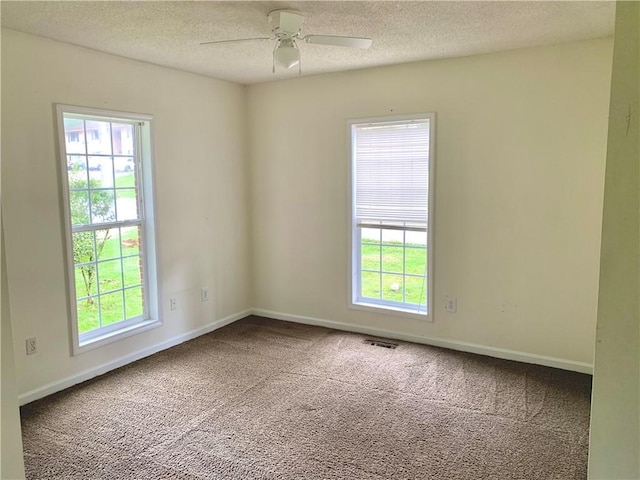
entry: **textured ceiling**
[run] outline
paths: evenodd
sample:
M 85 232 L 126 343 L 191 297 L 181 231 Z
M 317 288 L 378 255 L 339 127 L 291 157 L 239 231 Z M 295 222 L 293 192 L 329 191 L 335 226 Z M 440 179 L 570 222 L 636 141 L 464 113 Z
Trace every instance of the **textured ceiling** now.
M 147 62 L 246 84 L 283 79 L 298 75 L 297 68 L 272 74 L 272 41 L 259 41 L 201 46 L 199 42 L 252 37 L 269 37 L 271 33 L 266 14 L 276 8 L 294 8 L 306 16 L 301 33 L 370 37 L 374 41 L 370 50 L 362 50 L 300 43 L 303 75 L 491 52 L 530 46 L 546 45 L 613 35 L 615 2 L 577 1 L 542 2 L 426 1 L 420 2 L 354 1 L 242 2 L 182 1 L 178 2 L 146 1 L 69 2 L 65 1 L 1 1 L 1 22 L 4 27 Z

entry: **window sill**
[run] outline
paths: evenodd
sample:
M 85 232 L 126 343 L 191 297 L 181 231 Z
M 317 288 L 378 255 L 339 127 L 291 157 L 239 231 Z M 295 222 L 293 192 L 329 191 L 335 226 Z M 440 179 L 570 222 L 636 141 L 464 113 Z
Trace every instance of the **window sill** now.
M 130 336 L 145 332 L 163 325 L 161 321 L 156 319 L 149 319 L 109 333 L 83 341 L 80 341 L 75 344 L 73 350 L 73 355 L 75 356 L 120 340 Z
M 374 303 L 363 301 L 356 302 L 351 302 L 349 308 L 373 313 L 397 316 L 422 321 L 433 322 L 433 317 L 427 313 L 419 313 L 414 310 L 393 306 Z

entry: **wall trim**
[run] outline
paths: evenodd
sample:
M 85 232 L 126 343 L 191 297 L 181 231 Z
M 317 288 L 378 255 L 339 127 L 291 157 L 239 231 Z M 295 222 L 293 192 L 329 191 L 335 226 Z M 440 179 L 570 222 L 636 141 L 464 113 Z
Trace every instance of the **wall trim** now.
M 366 326 L 340 322 L 305 316 L 288 314 L 264 309 L 255 308 L 250 312 L 255 315 L 310 325 L 322 326 L 333 329 L 372 335 L 439 347 L 498 358 L 551 367 L 593 375 L 593 365 L 586 363 L 528 353 L 471 343 L 436 337 L 414 335 Z
M 243 311 L 223 318 L 215 321 L 205 326 L 177 336 L 153 346 L 137 351 L 101 365 L 51 383 L 19 395 L 18 399 L 21 406 L 65 389 L 141 359 L 211 332 L 252 314 L 251 308 Z
M 21 406 L 109 372 L 115 369 L 211 332 L 251 315 L 304 324 L 320 326 L 337 330 L 366 334 L 406 341 L 509 360 L 551 367 L 593 375 L 593 365 L 586 363 L 545 356 L 436 337 L 413 335 L 395 331 L 299 315 L 288 314 L 259 308 L 251 308 L 220 319 L 205 326 L 177 336 L 153 346 L 137 351 L 101 365 L 51 383 L 19 395 L 19 402 Z

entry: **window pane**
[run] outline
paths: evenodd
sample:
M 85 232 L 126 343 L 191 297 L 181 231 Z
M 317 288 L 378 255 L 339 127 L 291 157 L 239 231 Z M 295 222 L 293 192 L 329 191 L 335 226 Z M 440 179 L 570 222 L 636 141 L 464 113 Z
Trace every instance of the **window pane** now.
M 100 296 L 100 300 L 102 324 L 104 326 L 124 320 L 124 310 L 123 291 L 118 291 L 113 293 L 102 295 Z
M 78 327 L 79 333 L 83 333 L 100 327 L 99 318 L 99 310 L 97 297 L 92 297 L 94 298 L 79 300 L 77 303 Z
M 401 302 L 403 301 L 403 279 L 402 275 L 386 274 L 382 274 L 382 298 L 385 300 L 389 300 Z
M 111 291 L 122 288 L 122 265 L 120 259 L 98 262 L 99 293 Z
M 96 260 L 94 246 L 94 232 L 75 232 L 72 237 L 73 247 L 73 254 L 74 264 L 79 264 L 93 262 Z
M 91 180 L 91 185 L 93 188 L 104 187 L 114 187 L 114 170 L 112 157 L 104 156 L 88 156 L 88 167 Z
M 96 275 L 96 265 L 92 263 L 78 266 L 75 267 L 75 277 L 76 299 L 80 299 L 84 297 L 94 296 L 97 294 Z
M 86 120 L 87 153 L 92 154 L 111 154 L 111 130 L 109 122 L 104 121 Z
M 85 149 L 84 134 L 84 123 L 82 119 L 68 118 L 64 118 L 65 142 L 66 154 L 77 153 L 86 153 Z
M 125 228 L 122 228 L 122 236 L 121 241 L 123 256 L 136 255 L 140 252 L 140 248 L 139 248 L 141 240 L 140 229 L 139 227 L 129 227 Z
M 364 270 L 374 270 L 378 271 L 381 269 L 380 256 L 380 246 L 377 244 L 372 245 L 368 244 L 363 244 L 361 247 L 361 252 L 362 256 L 361 263 L 361 268 Z
M 409 277 L 405 277 L 406 298 L 405 302 L 409 303 L 422 305 L 426 305 L 426 297 L 427 293 L 426 288 L 426 277 Z
M 120 231 L 117 227 L 109 230 L 101 230 L 99 236 L 97 237 L 101 242 L 99 246 L 100 251 L 99 260 L 105 260 L 119 258 L 121 255 L 120 245 L 121 241 L 120 236 Z
M 413 245 L 426 246 L 427 240 L 427 232 L 413 231 L 408 231 L 405 233 L 405 237 L 407 245 Z
M 407 247 L 405 254 L 405 272 L 411 274 L 415 274 L 422 275 L 425 273 L 427 261 L 426 254 L 426 248 L 421 248 Z
M 86 157 L 82 155 L 67 155 L 67 167 L 69 182 L 69 186 L 71 189 L 78 188 L 88 188 L 87 183 L 87 174 L 86 172 L 87 168 Z
M 91 190 L 91 217 L 92 223 L 102 223 L 116 220 L 115 219 L 115 212 L 114 191 L 111 189 L 101 189 L 99 190 Z
M 382 270 L 387 272 L 402 273 L 403 269 L 403 247 L 387 246 L 382 246 Z
M 383 243 L 388 244 L 404 244 L 404 230 L 394 230 L 382 229 L 382 239 Z
M 114 157 L 114 168 L 116 173 L 121 175 L 116 175 L 116 186 L 134 186 L 133 181 L 133 175 L 128 176 L 127 173 L 133 173 L 135 166 L 133 157 Z
M 134 126 L 131 124 L 124 124 L 112 123 L 113 147 L 113 154 L 118 155 L 134 155 Z
M 104 250 L 108 241 L 109 241 L 111 234 L 111 229 L 101 229 L 91 233 L 92 237 L 95 237 L 95 246 L 97 253 L 96 259 L 92 258 L 92 260 L 102 260 L 103 258 Z
M 105 157 L 97 156 L 89 156 L 88 159 L 88 168 L 90 172 L 94 172 L 92 178 L 96 180 L 96 186 L 102 186 L 102 175 L 96 174 L 95 172 L 101 172 L 105 167 Z
M 127 257 L 123 259 L 124 283 L 124 287 L 136 286 L 142 284 L 142 260 L 140 256 L 134 256 L 132 257 Z
M 79 190 L 73 191 L 72 189 L 69 193 L 70 201 L 70 209 L 72 225 L 85 225 L 90 224 L 89 209 L 89 195 L 88 190 Z
M 378 243 L 380 240 L 380 229 L 366 228 L 361 228 L 361 239 L 363 243 Z
M 81 189 L 85 190 L 88 189 L 87 173 L 86 170 L 68 170 L 68 178 L 69 186 L 70 190 L 74 190 Z
M 137 219 L 139 218 L 138 205 L 135 189 L 116 189 L 117 215 L 117 220 L 120 221 Z
M 115 182 L 114 161 L 113 157 L 103 157 L 102 163 L 103 167 L 100 173 L 102 186 L 105 187 L 113 187 Z
M 125 291 L 125 301 L 126 315 L 127 319 L 142 315 L 144 314 L 143 301 L 143 286 L 127 289 Z
M 361 275 L 362 296 L 369 298 L 381 298 L 380 293 L 380 282 L 381 278 L 379 273 L 367 272 L 362 272 Z

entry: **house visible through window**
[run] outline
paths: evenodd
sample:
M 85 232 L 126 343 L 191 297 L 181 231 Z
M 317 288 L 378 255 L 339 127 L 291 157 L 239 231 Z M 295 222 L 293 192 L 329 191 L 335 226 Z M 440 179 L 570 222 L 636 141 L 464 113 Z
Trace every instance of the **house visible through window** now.
M 75 353 L 116 339 L 158 325 L 156 273 L 151 173 L 150 117 L 72 107 L 58 106 L 68 237 L 69 278 L 72 310 L 71 317 Z
M 430 319 L 430 301 L 432 289 L 432 257 L 431 240 L 432 226 L 430 211 L 432 192 L 432 143 L 435 115 L 430 114 L 422 116 L 398 119 L 351 121 L 352 169 L 352 306 L 368 308 L 382 308 L 395 311 L 426 316 Z
M 70 131 L 66 133 L 68 143 L 78 142 L 80 141 L 79 132 L 75 131 Z

